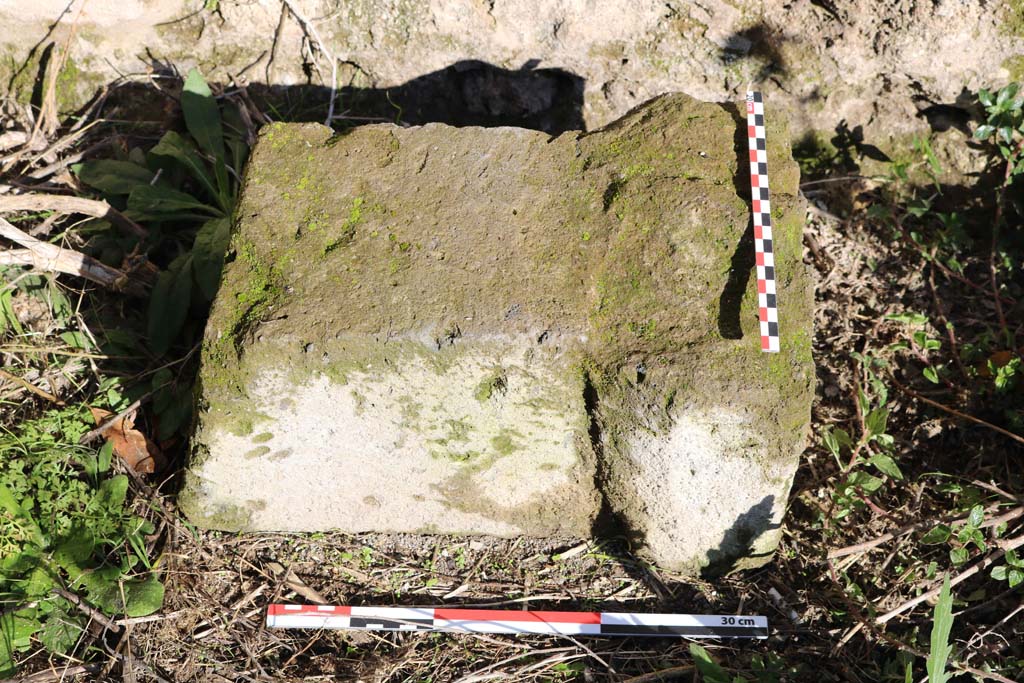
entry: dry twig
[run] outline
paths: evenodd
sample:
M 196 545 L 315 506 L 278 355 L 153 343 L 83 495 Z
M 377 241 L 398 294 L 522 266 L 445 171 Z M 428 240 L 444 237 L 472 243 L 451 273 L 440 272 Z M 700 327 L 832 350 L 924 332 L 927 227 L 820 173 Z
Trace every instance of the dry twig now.
M 141 297 L 145 292 L 146 286 L 144 282 L 84 254 L 39 240 L 20 230 L 4 219 L 0 217 L 0 235 L 20 245 L 23 249 L 0 252 L 0 263 L 32 266 L 37 269 L 76 275 L 109 288 Z
M 72 196 L 41 193 L 27 193 L 0 197 L 0 212 L 27 211 L 45 211 L 50 210 L 65 213 L 76 213 L 106 220 L 131 234 L 144 238 L 148 236 L 148 231 L 137 223 L 133 221 L 104 201 Z
M 62 597 L 88 616 L 104 626 L 107 629 L 115 633 L 120 633 L 122 628 L 101 612 L 87 604 L 78 596 L 62 588 L 55 588 L 54 592 Z
M 61 400 L 54 395 L 40 388 L 23 378 L 8 372 L 0 368 L 0 377 L 16 383 L 20 385 L 25 389 L 61 407 L 66 406 L 65 402 Z
M 1024 444 L 1024 438 L 1014 433 L 981 419 L 962 412 L 944 405 L 926 397 L 912 390 L 899 381 L 890 372 L 889 376 L 892 382 L 904 393 L 911 397 L 926 403 L 947 413 L 991 429 L 1020 443 Z

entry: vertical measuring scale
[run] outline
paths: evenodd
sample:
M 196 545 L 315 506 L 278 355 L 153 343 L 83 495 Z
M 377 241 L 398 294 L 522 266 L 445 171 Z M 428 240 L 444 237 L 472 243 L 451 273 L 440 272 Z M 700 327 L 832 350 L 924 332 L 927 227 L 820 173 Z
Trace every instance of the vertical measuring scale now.
M 755 91 L 747 91 L 746 102 L 750 168 L 752 210 L 758 295 L 761 347 L 763 352 L 778 352 L 780 347 L 774 254 L 774 244 L 772 236 L 771 208 L 769 196 L 764 105 L 762 93 Z

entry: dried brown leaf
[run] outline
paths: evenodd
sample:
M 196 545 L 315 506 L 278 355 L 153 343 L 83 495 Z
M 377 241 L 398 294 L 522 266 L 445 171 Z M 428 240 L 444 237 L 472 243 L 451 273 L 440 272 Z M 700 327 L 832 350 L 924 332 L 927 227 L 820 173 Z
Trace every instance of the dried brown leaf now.
M 159 446 L 134 427 L 134 413 L 129 413 L 115 419 L 114 422 L 104 434 L 106 441 L 113 443 L 113 452 L 125 462 L 127 466 L 139 473 L 150 474 L 163 467 L 164 457 Z M 92 414 L 98 425 L 106 423 L 115 414 L 103 409 L 91 408 Z

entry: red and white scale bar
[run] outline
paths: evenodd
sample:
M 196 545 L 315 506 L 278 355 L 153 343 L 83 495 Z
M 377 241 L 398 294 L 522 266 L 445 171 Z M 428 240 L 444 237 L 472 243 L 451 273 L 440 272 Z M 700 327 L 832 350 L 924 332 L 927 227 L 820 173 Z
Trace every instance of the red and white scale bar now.
M 763 97 L 759 91 L 747 91 L 746 99 L 752 202 L 753 227 L 755 242 L 761 347 L 764 352 L 778 352 L 780 347 L 774 254 L 768 182 L 766 140 Z
M 763 639 L 768 637 L 768 622 L 765 616 L 666 614 L 502 610 L 482 609 L 366 607 L 281 604 L 271 604 L 267 610 L 266 625 L 271 628 L 316 629 L 348 629 L 386 631 L 435 631 L 496 634 L 554 634 L 608 636 L 668 636 L 694 638 L 742 638 Z

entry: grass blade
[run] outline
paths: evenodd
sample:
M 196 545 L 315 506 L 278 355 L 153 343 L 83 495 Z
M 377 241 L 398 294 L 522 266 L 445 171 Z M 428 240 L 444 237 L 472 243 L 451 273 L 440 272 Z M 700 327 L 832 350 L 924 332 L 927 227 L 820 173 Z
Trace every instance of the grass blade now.
M 949 680 L 945 669 L 953 647 L 949 643 L 949 638 L 953 622 L 952 607 L 953 602 L 950 590 L 950 581 L 947 573 L 934 610 L 933 625 L 931 634 L 930 649 L 926 667 L 929 683 L 945 683 Z

